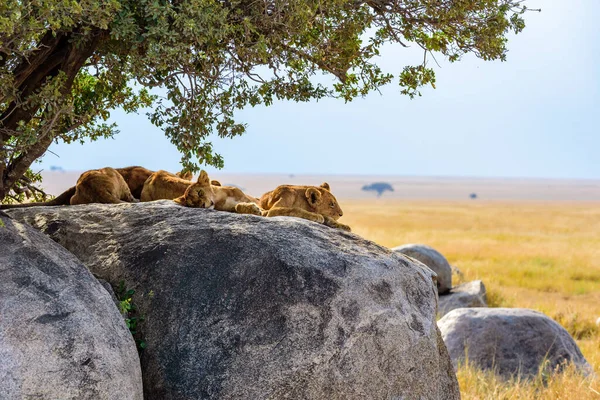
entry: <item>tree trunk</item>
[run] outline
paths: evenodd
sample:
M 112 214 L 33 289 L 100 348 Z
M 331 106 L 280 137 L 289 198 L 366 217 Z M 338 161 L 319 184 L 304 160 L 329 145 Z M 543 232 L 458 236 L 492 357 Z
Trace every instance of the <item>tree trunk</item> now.
M 101 42 L 109 36 L 107 31 L 97 29 L 85 35 L 84 41 L 79 36 L 75 41 L 73 37 L 82 35 L 81 31 L 75 31 L 68 34 L 59 34 L 55 37 L 50 34 L 46 34 L 40 43 L 40 49 L 29 61 L 25 61 L 14 70 L 14 74 L 19 86 L 19 94 L 22 101 L 26 101 L 27 97 L 37 92 L 44 84 L 48 78 L 54 77 L 61 72 L 65 73 L 66 81 L 61 90 L 61 96 L 70 96 L 74 79 L 86 61 L 93 53 Z M 44 154 L 52 142 L 55 136 L 51 132 L 37 141 L 22 152 L 7 165 L 3 165 L 3 158 L 8 161 L 7 152 L 3 144 L 15 134 L 21 120 L 28 123 L 40 109 L 41 105 L 32 107 L 21 107 L 19 100 L 11 103 L 7 109 L 0 117 L 0 201 L 4 199 L 14 185 L 23 175 L 35 160 Z

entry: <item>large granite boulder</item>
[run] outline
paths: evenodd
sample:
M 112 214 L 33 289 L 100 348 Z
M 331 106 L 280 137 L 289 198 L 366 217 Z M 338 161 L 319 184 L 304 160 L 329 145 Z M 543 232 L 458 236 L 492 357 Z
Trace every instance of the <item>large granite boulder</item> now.
M 494 370 L 502 376 L 509 377 L 517 375 L 522 378 L 534 377 L 542 367 L 548 371 L 559 369 L 566 363 L 573 363 L 585 373 L 592 371 L 574 340 L 565 329 L 556 322 L 543 314 L 529 309 L 495 308 L 465 308 L 452 311 L 437 322 L 455 366 L 464 360 L 467 353 L 470 364 L 486 370 Z
M 142 377 L 136 345 L 124 321 L 107 292 L 85 267 L 73 255 L 41 233 L 22 223 L 9 218 L 0 211 L 0 399 L 142 399 Z
M 421 244 L 408 244 L 392 248 L 393 251 L 399 252 L 415 259 L 421 262 L 434 271 L 437 275 L 438 291 L 440 295 L 448 292 L 452 287 L 452 268 L 444 256 L 436 250 L 429 246 Z
M 94 205 L 11 210 L 13 217 L 30 223 L 70 250 L 97 275 L 115 285 L 123 279 L 127 286 L 136 290 L 138 310 L 146 319 L 138 328 L 148 345 L 141 357 L 145 399 L 390 399 L 395 398 L 456 399 L 460 396 L 452 365 L 436 324 L 436 292 L 432 272 L 421 264 L 352 234 L 300 219 L 286 217 L 268 218 L 180 207 L 169 201 L 116 205 Z
M 453 287 L 447 294 L 439 296 L 438 311 L 438 316 L 442 317 L 455 309 L 462 308 L 483 307 L 487 307 L 486 292 L 485 286 L 481 280 L 477 280 L 475 281 L 469 282 Z

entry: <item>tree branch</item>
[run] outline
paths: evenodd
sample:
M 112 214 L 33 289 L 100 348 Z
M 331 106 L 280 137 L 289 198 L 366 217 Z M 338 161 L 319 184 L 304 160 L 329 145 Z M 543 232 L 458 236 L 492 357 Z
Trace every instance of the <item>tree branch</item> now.
M 7 166 L 2 181 L 2 187 L 0 191 L 0 199 L 4 197 L 17 181 L 19 181 L 34 161 L 44 154 L 54 139 L 52 132 L 54 128 L 54 124 L 62 111 L 57 109 L 47 128 L 47 133 L 39 137 L 37 142 L 24 151 Z M 63 96 L 69 96 L 74 79 L 87 59 L 92 55 L 100 42 L 108 36 L 108 32 L 103 30 L 97 30 L 90 33 L 87 42 L 83 42 L 85 47 L 81 48 L 76 42 L 66 42 L 67 46 L 67 52 L 56 71 L 48 71 L 52 74 L 56 74 L 60 71 L 64 72 L 66 76 L 66 80 L 60 91 Z M 39 105 L 23 113 L 14 113 L 10 119 L 14 127 L 7 124 L 3 124 L 5 129 L 14 129 L 21 119 L 14 119 L 16 115 L 25 116 L 27 123 L 39 109 Z M 4 139 L 4 134 L 0 132 L 0 144 L 7 140 Z M 63 53 L 61 48 L 57 53 Z

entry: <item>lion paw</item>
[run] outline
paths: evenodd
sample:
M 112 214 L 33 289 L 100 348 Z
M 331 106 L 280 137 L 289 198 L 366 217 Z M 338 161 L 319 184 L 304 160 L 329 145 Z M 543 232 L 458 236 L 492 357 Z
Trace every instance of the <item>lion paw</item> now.
M 329 217 L 325 217 L 324 220 L 324 225 L 325 225 L 332 228 L 339 229 L 350 232 L 352 230 L 351 229 L 348 225 L 342 224 Z
M 235 209 L 237 213 L 246 214 L 250 214 L 260 216 L 262 215 L 262 211 L 256 204 L 252 203 L 240 203 L 236 204 Z
M 314 218 L 314 222 L 321 223 L 319 224 L 324 224 L 325 222 L 325 218 L 321 215 L 317 214 Z
M 351 227 L 347 225 L 339 223 L 337 223 L 337 227 L 335 228 L 340 229 L 349 232 L 351 232 Z

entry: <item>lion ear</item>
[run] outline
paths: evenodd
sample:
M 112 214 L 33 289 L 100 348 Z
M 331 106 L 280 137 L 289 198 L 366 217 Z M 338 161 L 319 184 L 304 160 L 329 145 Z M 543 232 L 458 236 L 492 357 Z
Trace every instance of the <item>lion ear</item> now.
M 182 170 L 175 175 L 182 179 L 190 181 L 193 177 L 193 175 L 191 172 Z
M 325 189 L 330 190 L 330 187 L 328 183 L 326 182 L 325 182 L 321 184 L 320 187 Z
M 215 180 L 211 180 L 211 185 L 214 186 L 222 186 L 220 182 L 221 181 Z
M 202 185 L 210 185 L 210 180 L 206 171 L 202 170 L 198 178 L 197 182 Z
M 320 191 L 315 188 L 308 188 L 305 193 L 305 195 L 309 203 L 313 206 L 315 206 L 319 204 L 321 200 L 322 195 L 321 195 Z

